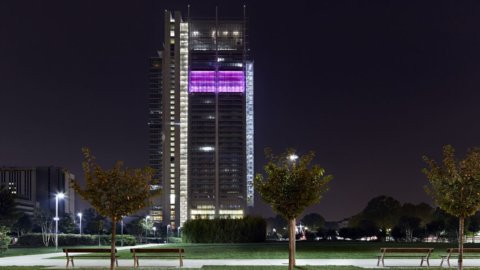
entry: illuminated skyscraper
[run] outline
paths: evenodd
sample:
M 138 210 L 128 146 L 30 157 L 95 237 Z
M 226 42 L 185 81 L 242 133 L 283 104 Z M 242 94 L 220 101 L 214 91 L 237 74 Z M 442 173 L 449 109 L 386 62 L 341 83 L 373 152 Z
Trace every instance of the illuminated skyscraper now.
M 164 21 L 165 25 L 164 47 L 157 57 L 151 59 L 150 94 L 150 151 L 149 156 L 150 166 L 156 169 L 163 196 L 153 207 L 150 214 L 155 221 L 162 221 L 175 226 L 181 226 L 187 219 L 223 217 L 237 218 L 245 216 L 248 207 L 253 206 L 253 158 L 254 152 L 253 137 L 253 61 L 248 57 L 247 38 L 247 22 L 245 17 L 238 19 L 220 19 L 216 16 L 210 19 L 185 18 L 178 12 L 165 11 Z

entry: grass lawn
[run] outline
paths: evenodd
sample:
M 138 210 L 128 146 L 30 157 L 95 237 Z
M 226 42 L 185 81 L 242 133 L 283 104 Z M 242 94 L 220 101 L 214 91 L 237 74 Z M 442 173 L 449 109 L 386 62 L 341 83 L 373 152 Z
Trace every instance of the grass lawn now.
M 438 258 L 446 253 L 447 248 L 455 247 L 455 244 L 447 243 L 399 243 L 389 242 L 385 243 L 375 242 L 297 242 L 297 248 L 296 259 L 371 259 L 377 256 L 381 247 L 433 247 L 434 251 L 431 258 Z M 185 248 L 185 255 L 186 259 L 288 259 L 288 242 L 270 242 L 268 243 L 230 244 L 173 244 L 161 245 L 157 247 L 181 247 Z M 119 255 L 121 259 L 132 258 L 128 250 L 119 251 Z M 469 243 L 468 247 L 480 247 L 480 244 L 470 245 Z
M 431 258 L 438 259 L 441 255 L 445 254 L 447 248 L 456 247 L 456 243 L 399 243 L 389 242 L 385 243 L 375 242 L 350 242 L 333 241 L 329 242 L 297 242 L 297 250 L 296 259 L 374 259 L 378 255 L 380 247 L 433 247 L 434 251 Z M 186 259 L 288 259 L 288 242 L 268 242 L 266 243 L 230 244 L 165 244 L 157 246 L 160 247 L 181 247 L 185 249 L 185 255 Z M 0 253 L 0 257 L 22 255 L 29 255 L 55 252 L 55 248 L 50 247 L 48 248 L 11 248 L 6 252 Z M 129 250 L 123 250 L 119 252 L 120 259 L 132 259 Z M 480 247 L 480 244 L 469 244 L 465 247 Z M 63 247 L 59 247 L 59 252 L 61 252 Z M 108 248 L 103 245 L 102 248 Z

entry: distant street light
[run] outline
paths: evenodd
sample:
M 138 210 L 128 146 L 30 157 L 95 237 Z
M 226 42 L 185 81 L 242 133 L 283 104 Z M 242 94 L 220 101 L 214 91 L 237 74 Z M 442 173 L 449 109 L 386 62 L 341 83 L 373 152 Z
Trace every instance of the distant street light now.
M 79 234 L 82 235 L 82 214 L 80 211 L 77 215 L 79 218 Z
M 148 214 L 145 218 L 145 238 L 146 238 L 145 242 L 147 242 L 148 234 L 148 219 L 150 219 L 150 217 Z
M 290 154 L 288 157 L 289 160 L 293 162 L 294 162 L 298 159 L 298 155 L 294 154 Z
M 121 237 L 122 235 L 121 240 L 121 245 L 122 247 L 124 243 L 123 232 L 124 221 L 123 220 L 124 216 L 122 216 L 121 221 Z
M 155 235 L 157 228 L 156 227 L 151 228 L 153 229 L 153 236 L 155 239 Z
M 168 244 L 169 232 L 171 225 L 169 225 L 171 224 L 167 225 L 167 230 L 166 234 L 167 234 L 166 240 L 166 244 L 167 242 Z
M 57 193 L 55 197 L 56 207 L 55 213 L 56 213 L 54 220 L 55 220 L 55 249 L 57 252 L 58 248 L 58 223 L 59 219 L 58 214 L 58 200 L 60 199 L 64 199 L 65 196 L 64 193 L 60 193 L 62 192 L 58 193 Z

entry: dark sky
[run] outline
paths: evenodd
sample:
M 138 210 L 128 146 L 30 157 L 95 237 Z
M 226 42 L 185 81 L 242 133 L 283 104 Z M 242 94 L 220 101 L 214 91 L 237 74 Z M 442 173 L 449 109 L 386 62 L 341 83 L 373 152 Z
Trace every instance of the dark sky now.
M 425 154 L 438 158 L 443 144 L 452 144 L 462 155 L 468 147 L 480 145 L 480 48 L 480 1 L 388 1 L 296 0 L 286 4 L 261 1 L 0 1 L 0 166 L 58 165 L 68 168 L 82 180 L 80 147 L 89 146 L 102 164 L 111 165 L 117 159 L 124 160 L 129 167 L 146 166 L 147 146 L 147 82 L 148 60 L 162 44 L 163 30 L 163 10 L 178 9 L 186 13 L 186 4 L 191 3 L 191 15 L 214 16 L 215 4 L 219 6 L 219 16 L 242 16 L 242 7 L 245 2 L 249 19 L 251 54 L 255 61 L 255 139 L 257 172 L 262 172 L 263 149 L 268 146 L 278 153 L 292 146 L 301 154 L 311 149 L 317 152 L 317 160 L 334 178 L 327 193 L 319 205 L 306 211 L 317 211 L 329 220 L 337 220 L 358 213 L 372 197 L 385 194 L 404 202 L 431 202 L 422 189 L 427 180 L 420 171 L 424 164 L 420 157 Z M 270 214 L 258 198 L 256 213 Z

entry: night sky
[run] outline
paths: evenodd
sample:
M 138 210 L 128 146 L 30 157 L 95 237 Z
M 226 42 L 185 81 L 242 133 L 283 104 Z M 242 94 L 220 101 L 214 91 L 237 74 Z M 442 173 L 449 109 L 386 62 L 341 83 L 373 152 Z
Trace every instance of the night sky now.
M 255 62 L 255 127 L 256 171 L 263 172 L 263 149 L 268 146 L 278 153 L 289 147 L 297 148 L 299 155 L 313 149 L 317 154 L 316 161 L 334 176 L 329 191 L 318 205 L 306 212 L 316 211 L 329 220 L 338 220 L 356 214 L 364 208 L 369 199 L 379 195 L 390 195 L 403 202 L 431 202 L 423 190 L 427 178 L 421 173 L 423 154 L 439 159 L 442 145 L 452 144 L 462 156 L 467 148 L 480 145 L 480 1 L 387 1 L 296 0 L 286 4 L 255 1 L 23 1 L 6 0 L 0 2 L 0 166 L 27 166 L 54 165 L 68 168 L 81 180 L 81 146 L 89 146 L 102 164 L 109 166 L 121 158 L 130 168 L 147 165 L 147 90 L 148 58 L 156 55 L 156 50 L 162 48 L 164 9 L 178 9 L 185 13 L 190 2 L 192 16 L 214 16 L 215 5 L 219 6 L 219 16 L 241 16 L 243 3 L 247 4 L 251 55 Z M 255 212 L 267 216 L 271 215 L 270 209 L 257 198 Z

